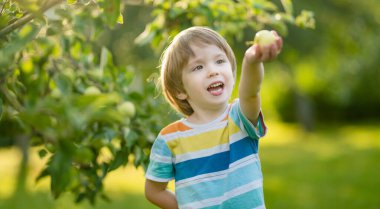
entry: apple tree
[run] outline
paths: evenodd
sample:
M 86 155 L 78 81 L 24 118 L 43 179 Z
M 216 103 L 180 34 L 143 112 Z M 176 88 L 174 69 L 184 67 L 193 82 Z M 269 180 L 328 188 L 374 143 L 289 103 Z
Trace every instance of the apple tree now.
M 19 182 L 25 177 L 29 146 L 38 147 L 40 157 L 49 159 L 37 179 L 50 177 L 51 191 L 56 199 L 64 192 L 71 191 L 76 197 L 76 201 L 88 200 L 93 204 L 98 197 L 106 197 L 103 192 L 103 181 L 108 173 L 131 162 L 136 166 L 146 166 L 149 160 L 150 148 L 160 128 L 175 117 L 159 98 L 153 82 L 144 82 L 144 75 L 155 73 L 151 70 L 137 67 L 137 63 L 115 64 L 115 56 L 122 57 L 129 54 L 118 54 L 109 47 L 109 33 L 120 27 L 129 27 L 123 16 L 124 9 L 138 4 L 151 12 L 151 21 L 140 23 L 146 25 L 145 30 L 132 42 L 125 46 L 150 44 L 153 50 L 160 52 L 172 37 L 182 29 L 194 25 L 206 25 L 215 29 L 231 40 L 248 40 L 252 38 L 245 35 L 245 31 L 271 27 L 286 35 L 287 24 L 294 24 L 303 27 L 313 27 L 314 22 L 311 11 L 303 11 L 298 15 L 292 10 L 292 0 L 284 0 L 275 3 L 265 0 L 190 0 L 148 0 L 144 1 L 120 0 L 4 0 L 0 4 L 0 146 L 18 145 L 23 154 Z M 149 80 L 156 80 L 154 75 Z

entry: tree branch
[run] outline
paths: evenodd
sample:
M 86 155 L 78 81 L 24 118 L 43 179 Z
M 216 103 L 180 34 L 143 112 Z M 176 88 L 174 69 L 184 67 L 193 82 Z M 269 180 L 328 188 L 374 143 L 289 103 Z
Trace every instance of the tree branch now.
M 6 4 L 7 4 L 9 0 L 7 0 L 3 3 L 0 13 L 1 16 L 2 14 L 4 9 Z
M 14 22 L 12 24 L 8 25 L 4 28 L 0 30 L 0 38 L 5 36 L 16 29 L 21 27 L 32 20 L 37 16 L 33 15 L 35 14 L 29 13 Z M 41 13 L 43 13 L 54 6 L 64 2 L 64 0 L 52 0 L 45 3 L 47 4 L 38 11 Z
M 8 103 L 16 110 L 20 112 L 25 108 L 19 103 L 19 102 L 16 97 L 11 95 L 5 86 L 6 85 L 0 85 L 0 93 L 1 91 L 4 96 L 5 96 L 6 102 L 10 102 Z

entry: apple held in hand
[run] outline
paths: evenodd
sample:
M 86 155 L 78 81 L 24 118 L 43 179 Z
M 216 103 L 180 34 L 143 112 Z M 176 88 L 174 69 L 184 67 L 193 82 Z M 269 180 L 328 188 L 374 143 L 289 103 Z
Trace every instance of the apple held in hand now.
M 276 43 L 276 38 L 275 34 L 270 31 L 266 30 L 262 30 L 258 32 L 257 32 L 254 39 L 253 44 L 257 44 L 262 47 L 267 47 L 271 45 Z

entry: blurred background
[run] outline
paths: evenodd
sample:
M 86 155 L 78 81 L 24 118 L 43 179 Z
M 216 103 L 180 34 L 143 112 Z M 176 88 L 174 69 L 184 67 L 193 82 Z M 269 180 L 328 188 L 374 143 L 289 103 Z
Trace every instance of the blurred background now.
M 275 29 L 282 35 L 284 42 L 283 51 L 275 61 L 265 64 L 265 78 L 262 90 L 262 108 L 269 131 L 261 143 L 260 153 L 264 178 L 264 189 L 267 208 L 276 209 L 298 208 L 371 209 L 380 208 L 379 192 L 380 184 L 380 93 L 378 86 L 380 79 L 380 4 L 375 0 L 360 1 L 338 0 L 305 1 L 301 0 L 267 1 L 263 0 L 215 1 L 141 1 L 137 0 L 119 1 L 42 1 L 16 1 L 4 0 L 0 5 L 0 164 L 0 209 L 47 208 L 120 208 L 141 209 L 156 208 L 144 199 L 144 170 L 147 165 L 150 147 L 160 129 L 168 123 L 181 117 L 164 102 L 154 83 L 157 77 L 160 54 L 170 39 L 182 29 L 195 25 L 205 25 L 213 28 L 225 36 L 236 54 L 238 66 L 256 31 L 263 29 Z M 10 32 L 6 32 L 10 25 L 30 14 L 35 17 Z

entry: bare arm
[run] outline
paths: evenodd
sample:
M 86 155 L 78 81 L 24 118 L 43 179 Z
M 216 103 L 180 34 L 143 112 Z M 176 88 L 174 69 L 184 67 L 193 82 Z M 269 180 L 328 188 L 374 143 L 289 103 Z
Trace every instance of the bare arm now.
M 263 62 L 271 60 L 275 58 L 279 53 L 282 47 L 282 39 L 274 32 L 277 38 L 275 43 L 268 47 L 260 47 L 259 45 L 255 44 L 248 48 L 245 54 L 243 61 L 241 76 L 239 87 L 239 95 L 240 105 L 243 113 L 253 124 L 257 124 L 258 117 L 261 107 L 260 89 L 264 76 L 264 67 Z
M 170 191 L 166 189 L 167 187 L 168 182 L 158 182 L 152 181 L 147 179 L 145 183 L 145 195 L 146 197 L 150 202 L 163 209 L 178 209 L 178 206 L 176 198 L 174 194 Z

